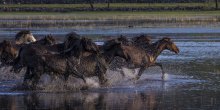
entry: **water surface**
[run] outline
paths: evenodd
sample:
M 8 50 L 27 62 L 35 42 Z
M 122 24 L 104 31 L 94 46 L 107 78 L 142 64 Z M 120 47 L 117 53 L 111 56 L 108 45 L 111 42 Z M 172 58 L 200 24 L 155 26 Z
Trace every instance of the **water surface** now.
M 45 34 L 53 33 L 57 37 L 63 37 L 67 32 L 74 31 L 82 35 L 88 36 L 96 41 L 102 41 L 110 38 L 106 36 L 111 36 L 115 37 L 122 34 L 131 37 L 135 36 L 141 33 L 152 35 L 153 41 L 154 41 L 165 36 L 171 37 L 180 49 L 180 53 L 177 55 L 166 50 L 162 54 L 158 59 L 158 62 L 162 63 L 166 72 L 166 81 L 161 80 L 161 71 L 159 67 L 153 67 L 146 70 L 140 80 L 136 81 L 130 80 L 132 77 L 132 71 L 128 69 L 123 69 L 126 73 L 126 77 L 123 78 L 118 71 L 108 70 L 107 75 L 111 84 L 107 87 L 101 87 L 97 85 L 97 79 L 91 79 L 91 84 L 95 85 L 87 90 L 76 91 L 69 89 L 65 91 L 60 89 L 62 85 L 59 80 L 53 81 L 43 81 L 42 84 L 45 89 L 44 90 L 30 91 L 17 90 L 13 88 L 21 83 L 23 77 L 22 73 L 18 74 L 10 73 L 8 68 L 1 69 L 0 88 L 0 108 L 3 109 L 59 109 L 83 109 L 87 110 L 100 109 L 100 110 L 107 109 L 130 109 L 141 110 L 145 109 L 147 110 L 162 109 L 171 110 L 175 109 L 194 110 L 220 110 L 220 55 L 220 28 L 216 27 L 201 27 L 151 28 L 125 28 L 87 28 L 65 29 L 32 29 L 33 33 L 38 36 L 42 36 Z M 3 29 L 0 31 L 0 35 L 4 38 L 12 38 L 19 29 Z M 73 85 L 77 82 L 82 82 L 70 77 L 69 85 Z M 47 80 L 49 76 L 45 76 L 40 80 Z M 55 85 L 60 83 L 59 87 Z

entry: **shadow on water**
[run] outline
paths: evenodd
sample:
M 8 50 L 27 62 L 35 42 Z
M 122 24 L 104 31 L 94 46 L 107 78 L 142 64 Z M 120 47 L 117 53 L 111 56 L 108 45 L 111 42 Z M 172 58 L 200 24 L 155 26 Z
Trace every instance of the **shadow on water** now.
M 210 81 L 205 78 L 201 77 L 195 77 L 198 75 L 190 74 L 186 74 L 183 72 L 190 72 L 191 69 L 185 70 L 177 68 L 173 68 L 174 66 L 171 62 L 165 65 L 168 74 L 165 81 L 162 81 L 160 71 L 157 67 L 150 68 L 143 75 L 140 80 L 136 81 L 132 81 L 128 80 L 131 73 L 127 70 L 125 78 L 121 78 L 118 72 L 108 71 L 108 75 L 112 75 L 109 78 L 112 85 L 108 87 L 89 88 L 89 90 L 77 91 L 56 92 L 32 91 L 6 91 L 0 92 L 0 109 L 16 109 L 20 110 L 25 109 L 70 109 L 98 110 L 109 109 L 131 109 L 140 110 L 147 109 L 145 110 L 160 109 L 219 109 L 220 91 L 214 86 L 208 88 L 209 84 L 216 82 L 214 81 Z M 9 82 L 3 81 L 4 84 L 0 84 L 2 86 L 14 82 Z M 181 64 L 177 62 L 177 66 L 181 66 Z
M 23 109 L 58 109 L 56 110 L 65 109 L 75 109 L 92 110 L 115 109 L 131 109 L 140 110 L 147 109 L 145 110 L 162 109 L 216 109 L 216 110 L 220 109 L 219 105 L 220 95 L 220 91 L 211 91 L 203 89 L 204 90 L 180 90 L 185 86 L 174 89 L 175 90 L 167 90 L 163 88 L 159 90 L 151 89 L 148 87 L 148 89 L 140 91 L 130 91 L 125 89 L 123 90 L 113 89 L 95 90 L 78 92 L 70 93 L 48 93 L 30 92 L 32 93 L 25 92 L 20 94 L 18 93 L 13 93 L 13 95 L 8 93 L 0 95 L 0 108 L 3 109 L 18 109 L 16 110 Z M 161 83 L 161 88 L 166 83 Z

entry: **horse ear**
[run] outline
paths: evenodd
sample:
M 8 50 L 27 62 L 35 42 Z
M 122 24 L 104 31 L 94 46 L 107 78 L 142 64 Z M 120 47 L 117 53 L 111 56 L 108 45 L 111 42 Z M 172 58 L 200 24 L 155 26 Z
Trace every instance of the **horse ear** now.
M 167 37 L 165 37 L 161 40 L 168 41 L 172 40 L 171 39 Z

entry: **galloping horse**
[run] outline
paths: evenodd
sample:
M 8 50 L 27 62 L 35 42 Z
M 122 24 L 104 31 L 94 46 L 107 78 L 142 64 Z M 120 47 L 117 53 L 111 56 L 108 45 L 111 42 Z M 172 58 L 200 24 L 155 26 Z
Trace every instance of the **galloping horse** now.
M 163 50 L 169 50 L 176 53 L 177 55 L 179 52 L 179 50 L 177 46 L 172 41 L 170 38 L 163 38 L 154 43 L 149 42 L 151 41 L 149 37 L 145 36 L 146 37 L 142 36 L 142 38 L 141 37 L 133 39 L 133 45 L 124 45 L 124 48 L 123 48 L 126 53 L 125 53 L 129 59 L 129 65 L 127 65 L 127 67 L 132 69 L 136 68 L 140 68 L 140 69 L 137 76 L 136 75 L 136 79 L 139 79 L 142 74 L 146 68 L 153 66 L 158 66 L 161 68 L 162 72 L 162 79 L 164 79 L 164 75 L 165 73 L 162 64 L 156 62 L 157 57 L 160 55 Z M 142 40 L 140 40 L 141 38 Z M 122 74 L 124 74 L 123 72 Z
M 95 43 L 90 40 L 86 38 L 82 38 L 75 41 L 77 45 L 73 45 L 79 47 L 75 48 L 74 48 L 70 46 L 68 50 L 63 51 L 66 53 L 56 54 L 38 54 L 37 50 L 30 48 L 28 49 L 29 54 L 26 54 L 21 51 L 19 54 L 21 54 L 20 57 L 21 57 L 18 62 L 22 61 L 23 65 L 27 66 L 29 70 L 25 73 L 24 84 L 27 84 L 27 79 L 31 80 L 33 84 L 32 86 L 35 88 L 38 82 L 41 75 L 46 72 L 47 73 L 51 73 L 60 75 L 64 75 L 64 77 L 67 81 L 69 75 L 74 75 L 75 77 L 83 79 L 85 83 L 85 77 L 97 76 L 98 77 L 101 84 L 104 84 L 107 80 L 105 76 L 105 74 L 107 70 L 107 65 L 110 63 L 114 56 L 120 56 L 126 58 L 121 48 L 120 49 L 121 45 L 116 43 L 110 46 L 103 51 L 106 51 L 102 54 L 96 52 L 98 52 L 98 47 L 94 45 Z M 80 53 L 80 63 L 77 62 L 78 58 L 73 55 L 72 52 L 76 52 Z M 84 54 L 84 52 L 89 52 L 87 51 L 91 51 L 90 54 Z M 78 40 L 80 40 L 80 43 L 78 43 Z M 31 60 L 35 58 L 35 61 Z M 32 74 L 28 73 L 32 71 Z M 24 52 L 27 51 L 26 49 Z M 78 46 L 83 46 L 81 47 Z M 86 47 L 91 47 L 89 48 Z
M 25 44 L 33 42 L 37 41 L 36 40 L 33 35 L 29 30 L 23 30 L 19 32 L 15 35 L 15 44 Z
M 49 36 L 46 36 L 42 39 L 38 40 L 38 41 L 27 44 L 14 44 L 9 41 L 4 41 L 1 43 L 0 44 L 0 55 L 1 65 L 0 67 L 6 65 L 11 65 L 14 59 L 16 59 L 17 56 L 19 52 L 19 49 L 24 46 L 39 45 L 45 46 L 50 45 L 51 45 L 55 44 L 55 40 L 51 35 L 47 35 Z M 11 55 L 12 54 L 14 55 Z
M 136 75 L 136 79 L 139 79 L 142 74 L 146 68 L 154 66 L 159 66 L 161 68 L 162 72 L 162 79 L 164 79 L 164 76 L 165 72 L 163 68 L 162 64 L 156 62 L 157 57 L 160 55 L 163 50 L 169 50 L 177 54 L 179 53 L 179 50 L 175 43 L 169 38 L 166 38 L 166 37 L 159 40 L 154 43 L 150 44 L 149 45 L 144 47 L 144 48 L 146 55 L 147 57 L 148 55 L 148 61 L 146 65 L 145 63 L 147 62 L 139 62 L 138 67 L 139 65 L 140 69 L 137 76 Z M 140 59 L 140 58 L 133 55 L 133 52 L 131 52 L 129 53 L 128 54 L 130 58 L 131 56 L 131 60 L 129 61 L 133 62 L 138 59 Z
M 14 48 L 14 46 L 10 43 L 12 42 L 8 41 L 4 40 L 4 41 L 0 43 L 0 56 L 1 66 L 0 67 L 6 65 L 10 65 L 17 56 L 18 52 L 16 48 Z

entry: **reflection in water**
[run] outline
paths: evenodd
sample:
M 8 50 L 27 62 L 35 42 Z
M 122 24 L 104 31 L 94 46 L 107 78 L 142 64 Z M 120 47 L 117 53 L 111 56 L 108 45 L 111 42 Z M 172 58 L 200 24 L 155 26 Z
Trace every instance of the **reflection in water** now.
M 120 109 L 126 110 L 130 109 L 135 110 L 142 110 L 173 109 L 216 109 L 220 109 L 219 103 L 220 97 L 220 91 L 192 91 L 182 90 L 162 91 L 150 90 L 138 92 L 125 92 L 127 91 L 119 92 L 110 92 L 106 91 L 98 92 L 87 91 L 74 93 L 28 93 L 24 95 L 18 96 L 0 96 L 0 108 L 3 109 L 19 110 L 20 109 L 49 109 L 66 110 L 68 109 L 73 110 L 77 109 L 84 110 L 91 110 L 116 109 Z

